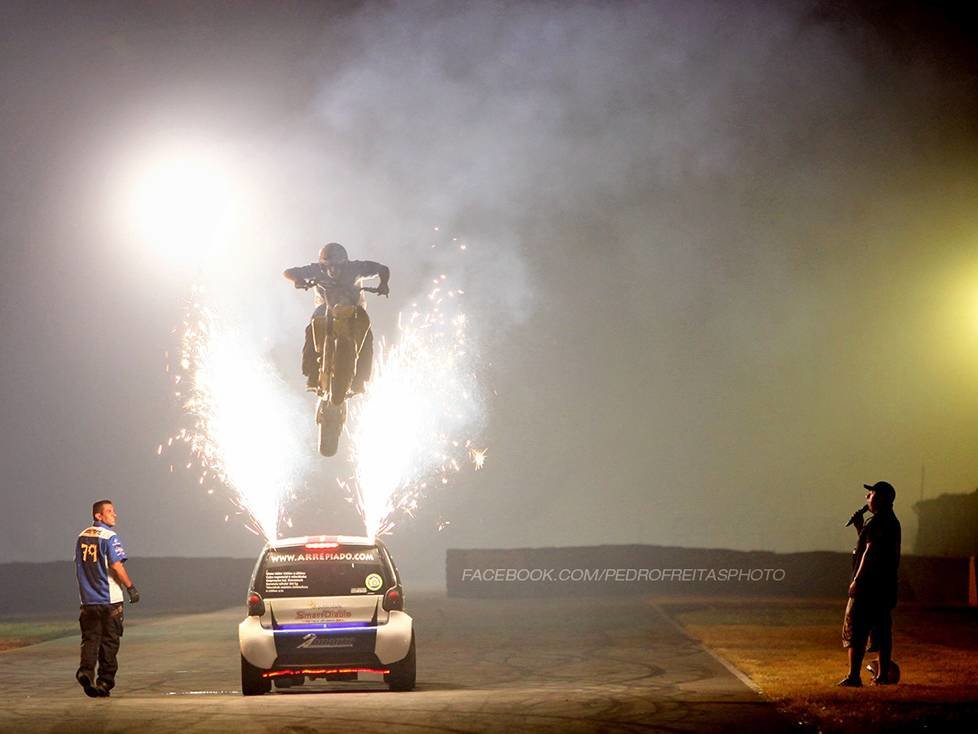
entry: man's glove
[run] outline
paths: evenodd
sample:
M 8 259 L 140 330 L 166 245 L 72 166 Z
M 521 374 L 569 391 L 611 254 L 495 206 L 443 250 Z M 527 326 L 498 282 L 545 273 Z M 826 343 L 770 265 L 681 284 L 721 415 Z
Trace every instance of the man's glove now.
M 381 283 L 377 289 L 377 294 L 384 296 L 389 296 L 390 291 L 389 290 L 389 286 L 385 283 Z
M 140 600 L 140 595 L 138 590 L 134 585 L 127 588 L 130 603 L 135 604 Z

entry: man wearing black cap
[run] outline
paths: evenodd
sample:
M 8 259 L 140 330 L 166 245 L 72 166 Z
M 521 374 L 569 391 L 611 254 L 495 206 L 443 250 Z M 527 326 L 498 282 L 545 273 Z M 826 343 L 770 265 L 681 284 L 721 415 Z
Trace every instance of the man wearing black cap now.
M 873 679 L 876 684 L 891 683 L 892 641 L 892 625 L 891 612 L 897 601 L 897 583 L 901 538 L 901 526 L 893 510 L 895 490 L 889 482 L 881 481 L 871 485 L 863 485 L 868 490 L 866 507 L 854 514 L 851 522 L 858 532 L 858 541 L 853 553 L 853 571 L 843 630 L 843 646 L 848 648 L 849 673 L 838 685 L 848 687 L 861 687 L 860 671 L 867 645 L 871 641 L 869 650 L 879 652 L 878 671 Z M 864 524 L 863 514 L 867 509 L 873 516 Z

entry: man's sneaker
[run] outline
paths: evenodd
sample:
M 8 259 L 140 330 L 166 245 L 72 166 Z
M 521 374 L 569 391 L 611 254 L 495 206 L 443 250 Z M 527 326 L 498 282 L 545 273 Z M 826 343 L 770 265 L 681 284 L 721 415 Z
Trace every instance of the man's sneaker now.
M 854 679 L 849 677 L 846 677 L 840 681 L 837 685 L 839 687 L 862 687 L 861 679 L 857 678 Z
M 110 697 L 110 688 L 106 687 L 104 683 L 98 682 L 95 687 L 97 697 Z
M 86 695 L 90 697 L 99 697 L 100 695 L 90 675 L 84 673 L 79 671 L 76 675 L 77 682 L 82 686 Z

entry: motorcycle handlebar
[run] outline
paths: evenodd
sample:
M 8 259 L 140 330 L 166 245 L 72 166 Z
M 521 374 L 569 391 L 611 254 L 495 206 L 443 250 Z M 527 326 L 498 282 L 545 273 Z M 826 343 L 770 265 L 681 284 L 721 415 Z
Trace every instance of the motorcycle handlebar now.
M 306 279 L 304 290 L 320 285 L 325 286 L 325 284 L 313 279 Z M 377 287 L 360 286 L 357 290 L 372 293 L 379 293 L 380 289 Z

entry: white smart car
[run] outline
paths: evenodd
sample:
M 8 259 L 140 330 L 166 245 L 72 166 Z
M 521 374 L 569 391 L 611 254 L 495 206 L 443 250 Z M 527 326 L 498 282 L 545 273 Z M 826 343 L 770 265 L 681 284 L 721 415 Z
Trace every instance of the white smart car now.
M 276 540 L 267 544 L 260 555 L 253 574 L 247 600 L 248 616 L 239 626 L 242 690 L 245 696 L 269 693 L 273 681 L 281 688 L 303 684 L 308 679 L 342 680 L 383 679 L 391 690 L 407 691 L 415 687 L 416 669 L 415 643 L 412 618 L 404 612 L 404 597 L 398 573 L 386 547 L 379 540 L 348 536 L 311 536 Z

